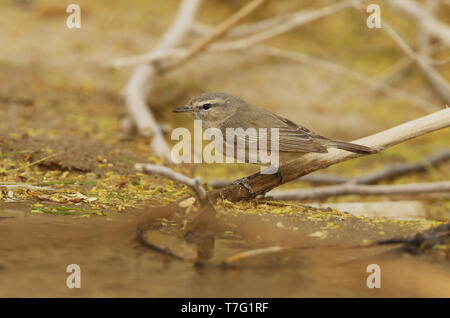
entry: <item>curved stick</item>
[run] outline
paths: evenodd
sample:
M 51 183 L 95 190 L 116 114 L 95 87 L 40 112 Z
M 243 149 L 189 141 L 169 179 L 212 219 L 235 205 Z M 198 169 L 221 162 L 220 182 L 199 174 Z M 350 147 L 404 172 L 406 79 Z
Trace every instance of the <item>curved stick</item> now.
M 246 178 L 246 182 L 254 191 L 255 195 L 263 194 L 280 185 L 298 178 L 314 171 L 325 168 L 334 164 L 362 156 L 361 154 L 357 154 L 331 148 L 327 154 L 307 154 L 292 162 L 278 168 L 278 173 L 274 174 L 265 174 L 257 173 Z M 408 140 L 438 130 L 449 127 L 450 125 L 450 107 L 415 120 L 400 125 L 373 135 L 354 141 L 355 143 L 360 144 L 376 149 L 379 151 Z M 232 201 L 244 200 L 249 198 L 249 191 L 242 185 L 237 183 L 225 187 L 219 190 L 212 191 L 208 196 L 212 200 L 222 198 Z

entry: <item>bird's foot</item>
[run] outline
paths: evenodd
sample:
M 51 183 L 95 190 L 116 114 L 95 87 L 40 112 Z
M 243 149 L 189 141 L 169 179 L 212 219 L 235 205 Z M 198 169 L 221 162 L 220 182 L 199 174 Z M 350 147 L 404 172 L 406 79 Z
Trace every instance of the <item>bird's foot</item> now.
M 239 184 L 245 187 L 249 193 L 248 199 L 255 197 L 255 192 L 251 186 L 248 182 L 248 178 L 246 177 L 233 181 L 232 184 Z

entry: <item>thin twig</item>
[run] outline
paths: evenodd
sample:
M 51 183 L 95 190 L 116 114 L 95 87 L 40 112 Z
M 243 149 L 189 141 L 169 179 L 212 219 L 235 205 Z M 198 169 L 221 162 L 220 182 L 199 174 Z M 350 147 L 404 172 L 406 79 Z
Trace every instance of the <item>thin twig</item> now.
M 441 182 L 436 182 L 407 184 L 385 185 L 366 185 L 350 183 L 346 183 L 341 185 L 321 187 L 310 189 L 298 189 L 290 190 L 272 191 L 267 193 L 266 196 L 276 200 L 303 200 L 325 198 L 346 195 L 384 195 L 415 194 L 439 192 L 450 192 L 450 181 L 445 181 Z
M 255 53 L 265 54 L 315 66 L 330 72 L 347 75 L 364 84 L 380 90 L 391 95 L 408 101 L 418 106 L 427 111 L 433 111 L 439 108 L 427 101 L 384 83 L 348 69 L 343 66 L 318 58 L 309 56 L 303 53 L 291 52 L 264 46 L 259 46 L 255 48 Z M 233 51 L 241 51 L 256 45 L 270 38 L 326 16 L 351 6 L 352 1 L 345 1 L 340 3 L 312 11 L 308 10 L 302 10 L 283 23 L 272 28 L 242 39 L 228 42 L 215 43 L 203 48 L 210 52 Z M 122 59 L 122 64 L 127 65 L 144 62 L 160 62 L 164 60 L 169 60 L 177 59 L 188 54 L 187 49 L 178 49 L 166 51 L 164 54 L 156 55 L 146 54 L 138 56 Z M 206 34 L 206 38 L 211 37 L 212 32 L 209 27 L 204 27 L 199 31 Z
M 218 50 L 235 50 L 247 48 L 255 45 L 274 37 L 299 27 L 300 26 L 333 14 L 341 10 L 352 7 L 354 1 L 351 0 L 345 1 L 319 9 L 313 10 L 304 10 L 283 23 L 275 25 L 268 29 L 240 40 L 215 44 L 213 49 Z
M 300 52 L 293 52 L 274 48 L 266 46 L 259 46 L 253 49 L 254 52 L 288 60 L 294 62 L 310 65 L 324 70 L 328 72 L 339 74 L 343 74 L 352 78 L 359 82 L 398 98 L 403 99 L 427 111 L 434 111 L 440 107 L 420 98 L 415 96 L 410 93 L 397 88 L 395 88 L 381 81 L 374 79 L 335 63 L 319 58 L 310 56 Z M 227 46 L 223 46 L 219 43 L 212 45 L 208 49 L 209 52 L 213 52 L 225 50 L 243 50 L 242 43 L 238 46 L 234 46 L 232 42 L 228 42 Z M 168 53 L 164 56 L 154 57 L 149 61 L 158 61 L 162 58 L 166 59 L 170 59 L 181 55 L 184 49 L 177 49 L 166 52 Z M 135 58 L 140 59 L 140 57 Z
M 450 160 L 450 149 L 446 150 L 440 150 L 428 157 L 418 162 L 414 163 L 390 164 L 377 171 L 354 178 L 340 176 L 318 175 L 309 175 L 301 178 L 298 180 L 321 184 L 340 184 L 348 182 L 352 182 L 358 184 L 375 184 L 384 180 L 390 180 L 407 174 L 423 172 L 439 164 Z
M 172 180 L 185 184 L 193 190 L 196 194 L 200 201 L 203 201 L 206 197 L 206 192 L 202 185 L 201 177 L 190 178 L 171 169 L 163 166 L 151 164 L 137 163 L 135 166 L 136 170 L 143 172 L 156 174 L 164 176 Z
M 301 10 L 293 14 L 285 15 L 258 22 L 252 23 L 231 29 L 229 29 L 225 35 L 239 33 L 245 35 L 250 30 L 258 30 L 258 33 L 238 40 L 226 42 L 215 43 L 203 48 L 209 51 L 230 51 L 241 50 L 258 44 L 271 38 L 327 16 L 352 6 L 352 1 L 346 1 L 315 10 Z M 140 63 L 148 62 L 149 63 L 169 59 L 178 59 L 189 54 L 189 51 L 185 49 L 177 49 L 157 55 L 153 54 L 144 54 L 137 56 L 114 60 L 111 65 L 118 67 L 133 65 Z M 199 43 L 202 43 L 208 39 L 219 40 L 215 36 L 216 30 L 212 30 L 212 27 L 202 25 L 199 29 L 197 24 L 197 32 L 206 37 Z M 245 33 L 242 29 L 248 30 Z M 195 48 L 194 46 L 191 51 Z
M 47 156 L 36 161 L 30 163 L 18 168 L 7 170 L 6 173 L 9 173 L 16 172 L 31 166 L 36 165 L 47 160 L 56 156 L 64 153 L 62 150 L 61 152 L 55 153 Z
M 427 78 L 430 84 L 439 95 L 443 98 L 446 103 L 450 103 L 450 86 L 444 78 L 430 65 L 433 61 L 426 57 L 418 54 L 411 49 L 411 48 L 400 36 L 386 21 L 383 21 L 383 28 L 386 32 L 398 45 L 409 57 L 415 61 L 422 71 Z
M 399 62 L 388 69 L 388 70 L 377 76 L 376 81 L 380 84 L 372 88 L 375 94 L 379 90 L 379 86 L 384 85 L 382 84 L 391 86 L 402 79 L 406 74 L 408 69 L 412 66 L 414 62 L 410 57 L 406 57 Z
M 161 175 L 176 181 L 187 185 L 194 191 L 197 197 L 200 208 L 194 217 L 186 224 L 184 237 L 187 243 L 195 244 L 197 255 L 197 261 L 201 262 L 212 257 L 214 249 L 214 236 L 212 235 L 211 228 L 214 222 L 216 215 L 216 211 L 213 205 L 206 195 L 206 192 L 202 185 L 200 177 L 190 178 L 169 168 L 157 165 L 149 164 L 135 164 L 135 168 L 140 171 Z M 156 244 L 149 242 L 145 239 L 145 232 L 142 227 L 138 232 L 140 240 L 153 248 L 158 248 Z M 181 202 L 186 202 L 186 199 L 178 203 L 177 207 L 184 207 Z M 164 248 L 164 252 L 174 254 L 173 252 Z
M 450 27 L 446 24 L 440 21 L 433 16 L 425 14 L 427 11 L 424 7 L 413 1 L 407 0 L 388 0 L 389 3 L 394 7 L 399 9 L 404 12 L 413 17 L 421 23 L 421 27 L 427 32 L 433 36 L 439 39 L 448 46 L 450 46 Z
M 425 49 L 430 46 L 432 38 L 425 28 L 423 22 L 419 23 L 419 32 L 417 38 L 418 46 L 420 53 L 424 53 Z M 440 0 L 425 0 L 424 6 L 425 10 L 425 14 L 428 15 L 434 16 L 434 15 L 440 4 Z
M 427 111 L 434 111 L 439 107 L 423 99 L 415 96 L 410 93 L 390 86 L 385 83 L 383 83 L 362 74 L 346 68 L 344 66 L 330 62 L 326 60 L 315 57 L 309 56 L 303 53 L 298 52 L 294 52 L 268 47 L 258 47 L 258 51 L 263 54 L 265 54 L 299 63 L 303 63 L 317 67 L 333 73 L 344 74 L 358 81 L 375 89 L 379 89 L 392 96 L 406 100 L 418 106 Z
M 328 15 L 334 12 L 326 12 L 329 10 L 340 9 L 344 9 L 341 4 L 347 5 L 349 1 L 348 1 L 337 4 L 338 8 L 334 5 L 319 9 L 314 10 L 302 9 L 292 13 L 282 14 L 277 16 L 254 22 L 250 22 L 242 25 L 237 26 L 232 29 L 226 34 L 225 38 L 245 37 L 257 33 L 282 25 L 295 23 L 296 20 L 298 25 L 313 21 L 327 15 Z M 198 35 L 204 35 L 211 32 L 211 28 L 203 24 L 197 23 L 192 26 L 191 31 Z M 306 19 L 310 21 L 301 22 L 301 19 Z
M 239 23 L 256 10 L 263 4 L 268 0 L 254 0 L 242 8 L 237 12 L 220 24 L 213 30 L 211 34 L 205 37 L 191 47 L 187 52 L 177 59 L 168 63 L 169 64 L 164 65 L 159 68 L 159 71 L 166 71 L 182 64 L 193 58 L 202 52 L 212 43 L 218 40 L 224 36 L 229 30 Z

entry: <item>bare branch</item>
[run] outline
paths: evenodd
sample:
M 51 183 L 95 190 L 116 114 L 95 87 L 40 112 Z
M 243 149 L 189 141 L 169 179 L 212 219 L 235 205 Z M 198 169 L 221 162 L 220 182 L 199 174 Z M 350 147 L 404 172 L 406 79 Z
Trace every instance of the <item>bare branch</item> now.
M 346 75 L 363 84 L 382 91 L 395 97 L 406 100 L 426 111 L 434 111 L 440 107 L 431 103 L 421 98 L 416 97 L 405 91 L 392 87 L 386 83 L 366 76 L 360 73 L 348 69 L 341 65 L 322 59 L 299 52 L 294 52 L 273 48 L 266 46 L 259 46 L 253 49 L 255 53 L 264 54 L 280 58 L 299 63 L 306 64 L 317 67 L 329 72 Z M 165 57 L 169 59 L 181 55 L 184 49 L 170 50 Z M 225 47 L 219 47 L 219 43 L 209 46 L 208 51 L 213 52 L 218 51 L 222 51 Z M 232 45 L 232 42 L 228 42 L 229 46 L 226 47 L 230 50 L 234 49 L 239 50 L 244 48 Z M 133 57 L 137 60 L 142 61 L 141 59 L 146 60 L 145 54 L 139 57 Z M 163 56 L 149 60 L 155 62 L 156 61 Z M 131 57 L 129 62 L 134 63 Z
M 423 172 L 428 170 L 429 168 L 450 160 L 450 149 L 446 150 L 440 150 L 425 159 L 415 163 L 389 164 L 377 171 L 357 177 L 353 177 L 337 176 L 321 174 L 314 174 L 303 176 L 298 180 L 301 181 L 317 184 L 327 184 L 327 185 L 348 183 L 349 182 L 357 184 L 375 184 L 384 180 L 390 180 L 407 174 Z M 232 181 L 226 180 L 213 180 L 208 181 L 208 185 L 214 188 L 220 188 L 232 184 Z
M 312 172 L 340 162 L 359 157 L 362 155 L 335 149 L 329 149 L 327 154 L 307 154 L 292 162 L 278 168 L 278 173 L 274 174 L 265 174 L 257 173 L 246 178 L 246 182 L 254 191 L 256 195 L 263 194 L 280 185 L 298 178 Z M 448 127 L 450 126 L 450 107 L 423 117 L 392 128 L 370 136 L 354 141 L 355 143 L 367 146 L 376 149 L 381 150 L 419 136 Z M 232 201 L 237 201 L 249 198 L 249 192 L 246 187 L 238 183 L 236 183 L 219 190 L 212 191 L 209 196 L 212 200 L 222 198 Z
M 378 218 L 382 217 L 391 219 L 404 220 L 423 220 L 427 218 L 427 209 L 422 201 L 412 200 L 383 200 L 379 201 L 349 202 L 331 202 L 307 203 L 307 206 L 322 209 L 331 209 L 349 213 L 356 216 L 361 216 L 374 218 Z
M 195 44 L 184 54 L 179 58 L 167 64 L 160 67 L 158 71 L 166 71 L 182 64 L 193 58 L 202 52 L 212 43 L 220 39 L 232 28 L 256 10 L 263 4 L 268 0 L 254 0 L 248 4 L 241 9 L 226 20 L 220 24 L 213 30 L 211 34 L 205 37 Z
M 145 136 L 152 135 L 153 138 L 151 146 L 155 154 L 170 161 L 170 152 L 162 133 L 153 115 L 147 106 L 146 101 L 147 96 L 151 93 L 153 86 L 153 82 L 157 73 L 153 64 L 142 64 L 135 69 L 125 89 L 125 98 L 129 113 L 137 127 L 139 133 Z M 183 0 L 176 17 L 172 25 L 157 45 L 151 52 L 156 55 L 169 49 L 177 46 L 182 40 L 188 31 L 191 24 L 192 24 L 201 0 Z
M 136 163 L 135 166 L 136 170 L 143 172 L 156 174 L 164 176 L 172 180 L 185 184 L 191 188 L 196 194 L 200 201 L 204 201 L 206 197 L 206 192 L 202 185 L 201 177 L 190 178 L 182 174 L 178 173 L 171 169 L 167 167 L 152 164 Z
M 243 49 L 257 44 L 279 35 L 287 32 L 310 22 L 333 14 L 339 11 L 353 6 L 353 0 L 346 1 L 315 10 L 303 10 L 284 23 L 277 24 L 266 30 L 243 39 L 235 41 L 215 44 L 213 49 L 218 50 L 232 50 Z
M 427 171 L 431 167 L 450 160 L 450 149 L 446 150 L 441 150 L 426 158 L 425 159 L 415 163 L 389 164 L 377 171 L 357 177 L 353 177 L 337 176 L 321 174 L 314 174 L 303 176 L 298 180 L 301 181 L 317 184 L 323 184 L 332 185 L 350 182 L 358 184 L 375 184 L 384 180 L 390 180 L 408 174 Z M 232 184 L 232 181 L 226 180 L 213 180 L 208 181 L 208 185 L 214 188 L 220 188 Z
M 389 195 L 410 194 L 414 194 L 438 192 L 450 192 L 450 181 L 445 181 L 443 182 L 417 183 L 413 184 L 391 185 L 366 185 L 350 183 L 346 183 L 341 185 L 322 187 L 310 189 L 299 189 L 276 191 L 270 191 L 265 195 L 275 200 L 303 200 L 325 198 L 346 195 Z
M 290 52 L 262 46 L 258 46 L 256 52 L 270 55 L 316 66 L 331 72 L 348 75 L 358 81 L 377 89 L 379 89 L 393 96 L 407 100 L 427 111 L 435 111 L 439 106 L 433 106 L 429 102 L 396 88 L 391 87 L 387 84 L 368 77 L 337 64 L 317 58 L 311 57 L 305 54 Z M 341 10 L 352 6 L 353 1 L 346 1 L 333 5 L 321 9 L 310 11 L 303 10 L 295 14 L 289 19 L 279 25 L 272 26 L 268 29 L 246 38 L 234 41 L 211 44 L 206 49 L 213 52 L 218 51 L 227 51 L 242 50 L 253 46 L 263 41 L 287 31 Z M 154 62 L 169 59 L 178 59 L 182 56 L 189 53 L 184 49 L 177 49 L 166 52 L 160 55 L 155 55 L 147 54 L 123 59 L 122 64 L 130 65 L 139 62 Z M 211 37 L 211 32 L 209 27 L 204 27 L 198 31 L 207 34 L 206 38 Z M 442 63 L 448 61 L 436 61 L 436 63 Z
M 419 50 L 421 52 L 423 52 L 431 43 L 431 39 L 430 35 L 426 30 L 424 26 L 423 22 L 420 23 L 420 28 L 419 33 L 417 39 Z M 425 12 L 426 15 L 429 15 L 434 16 L 434 14 L 438 8 L 440 3 L 440 1 L 434 0 L 426 0 L 424 4 Z
M 259 43 L 303 25 L 330 15 L 346 8 L 351 7 L 352 1 L 347 0 L 340 3 L 315 10 L 301 10 L 295 13 L 281 16 L 253 23 L 250 23 L 227 30 L 227 33 L 222 35 L 245 35 L 253 33 L 253 31 L 262 31 L 249 37 L 233 41 L 217 43 L 212 44 L 204 48 L 210 51 L 231 51 L 244 49 Z M 186 49 L 174 50 L 160 54 L 155 54 L 149 53 L 131 57 L 114 60 L 111 65 L 115 67 L 119 67 L 133 65 L 147 62 L 149 63 L 166 59 L 178 59 L 189 53 Z M 215 31 L 208 26 L 193 24 L 192 27 L 206 39 L 212 38 L 215 42 L 218 38 L 214 36 Z
M 446 24 L 436 19 L 433 15 L 425 14 L 428 11 L 422 6 L 413 1 L 407 0 L 387 0 L 393 7 L 397 8 L 411 16 L 421 23 L 422 28 L 433 36 L 439 39 L 448 46 L 450 46 L 450 27 Z
M 401 80 L 406 74 L 408 69 L 413 65 L 415 61 L 411 58 L 409 56 L 405 56 L 400 62 L 395 65 L 391 67 L 385 72 L 376 78 L 379 83 L 383 83 L 391 86 L 395 83 Z M 440 44 L 434 44 L 429 46 L 420 48 L 420 53 L 424 56 L 429 56 L 439 50 L 441 46 Z M 441 60 L 427 59 L 434 65 L 445 65 L 450 63 L 450 58 L 445 58 L 447 59 Z M 378 87 L 373 88 L 374 92 L 378 90 Z
M 395 65 L 391 66 L 388 70 L 382 73 L 381 75 L 377 76 L 376 80 L 379 86 L 384 85 L 382 84 L 391 86 L 395 83 L 399 81 L 406 75 L 406 71 L 413 65 L 414 61 L 408 57 L 406 57 Z M 380 88 L 377 86 L 372 88 L 374 92 L 377 92 Z
M 383 21 L 383 28 L 386 32 L 398 45 L 407 55 L 415 61 L 422 71 L 428 80 L 431 85 L 440 96 L 444 99 L 446 103 L 450 103 L 450 86 L 442 76 L 431 66 L 428 58 L 420 55 L 414 52 L 411 48 L 399 35 L 386 21 Z
M 337 74 L 344 74 L 358 81 L 375 89 L 379 89 L 392 96 L 406 100 L 414 104 L 427 111 L 435 111 L 438 107 L 423 99 L 412 95 L 409 93 L 399 89 L 392 87 L 385 83 L 348 69 L 341 65 L 337 64 L 315 57 L 309 56 L 303 53 L 297 52 L 292 52 L 274 48 L 266 47 L 257 47 L 258 51 L 263 54 L 267 54 L 275 57 L 282 58 L 295 62 L 308 64 Z
M 171 169 L 163 166 L 138 163 L 134 167 L 140 171 L 161 175 L 176 181 L 187 185 L 194 191 L 198 199 L 197 201 L 200 205 L 198 210 L 185 225 L 185 233 L 184 238 L 186 242 L 181 241 L 175 245 L 180 246 L 182 251 L 185 247 L 186 251 L 190 250 L 186 244 L 187 243 L 191 244 L 194 243 L 197 254 L 197 261 L 201 262 L 213 256 L 214 246 L 214 236 L 211 229 L 216 216 L 216 211 L 213 205 L 207 196 L 200 177 L 190 178 Z M 141 229 L 138 233 L 141 242 L 150 247 L 164 250 L 169 252 L 174 255 L 178 255 L 184 258 L 183 254 L 175 253 L 173 249 L 161 246 L 161 241 L 154 237 L 155 241 L 147 239 L 145 229 Z M 177 203 L 177 208 L 191 208 L 195 202 L 194 198 L 191 197 Z M 157 230 L 158 236 L 160 236 L 160 232 Z
M 359 177 L 353 178 L 339 176 L 319 175 L 309 175 L 301 178 L 300 180 L 319 184 L 340 184 L 348 182 L 351 182 L 359 184 L 374 184 L 384 180 L 390 179 L 391 180 L 400 176 L 412 173 L 424 172 L 431 167 L 443 162 L 450 160 L 450 148 L 449 150 L 439 151 L 419 162 L 415 163 L 394 164 L 390 164 L 379 170 Z
M 283 14 L 273 17 L 255 22 L 251 22 L 237 26 L 232 29 L 226 34 L 225 38 L 229 38 L 244 37 L 253 34 L 282 25 L 287 25 L 297 24 L 297 26 L 314 21 L 320 18 L 331 14 L 345 8 L 351 4 L 350 1 L 343 1 L 341 3 L 320 9 L 312 10 L 302 9 L 292 13 Z M 192 27 L 192 31 L 197 34 L 204 35 L 212 32 L 209 26 L 196 23 Z
M 186 52 L 185 49 L 178 49 L 174 48 L 174 49 L 155 52 L 151 51 L 146 53 L 129 57 L 123 57 L 114 59 L 107 64 L 108 67 L 115 68 L 120 68 L 139 65 L 139 64 L 150 63 L 158 62 L 162 60 L 181 57 Z
M 130 115 L 137 127 L 139 133 L 145 136 L 152 135 L 153 138 L 151 146 L 156 155 L 171 161 L 170 152 L 168 146 L 164 139 L 162 132 L 153 115 L 148 108 L 146 102 L 146 98 L 151 92 L 154 79 L 163 70 L 167 70 L 189 60 L 204 50 L 209 44 L 223 36 L 228 30 L 238 23 L 265 2 L 267 0 L 254 0 L 231 17 L 217 27 L 213 33 L 195 45 L 188 51 L 164 66 L 160 63 L 142 64 L 137 67 L 129 81 L 125 90 L 125 96 L 126 102 Z M 184 0 L 181 5 L 176 18 L 172 25 L 157 45 L 148 55 L 153 58 L 166 54 L 165 52 L 178 46 L 189 30 L 194 20 L 200 0 Z M 124 63 L 123 60 L 118 63 Z

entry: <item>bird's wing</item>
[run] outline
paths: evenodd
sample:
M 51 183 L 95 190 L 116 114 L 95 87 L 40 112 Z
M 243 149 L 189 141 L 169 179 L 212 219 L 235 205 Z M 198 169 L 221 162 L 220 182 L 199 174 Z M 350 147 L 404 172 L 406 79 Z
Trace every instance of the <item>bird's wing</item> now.
M 278 138 L 274 135 L 275 140 L 278 140 L 278 150 L 281 152 L 307 152 L 326 153 L 327 149 L 317 139 L 313 138 L 314 135 L 302 129 L 304 127 L 297 127 L 294 129 L 286 127 L 277 127 L 278 131 Z M 271 139 L 274 132 L 270 129 L 263 128 L 262 131 L 260 127 L 256 132 L 256 134 L 236 135 L 236 138 L 234 142 L 235 147 L 239 148 L 239 144 L 244 145 L 247 150 L 250 145 L 259 145 L 258 148 L 261 148 L 261 142 L 267 144 L 267 150 L 272 151 L 272 146 Z
M 297 124 L 286 118 L 274 114 L 277 118 L 283 122 L 287 126 L 279 128 L 279 151 L 296 152 L 311 152 L 326 153 L 327 149 L 313 137 L 318 136 L 307 128 Z
M 258 139 L 267 140 L 267 150 L 271 151 L 271 129 L 266 127 L 273 127 L 278 128 L 278 141 L 279 151 L 284 152 L 309 152 L 326 153 L 327 151 L 326 147 L 319 141 L 323 140 L 317 135 L 305 127 L 299 125 L 289 120 L 268 111 L 264 111 L 266 115 L 253 122 L 251 121 L 246 122 L 246 127 L 241 128 L 246 129 L 254 127 L 257 132 L 257 137 L 251 135 L 239 136 L 238 135 L 234 143 L 235 147 L 238 146 L 238 140 L 240 139 L 241 144 L 245 144 L 246 150 L 252 144 L 256 146 Z M 225 133 L 225 127 L 238 127 L 242 124 L 237 116 L 234 116 L 221 123 L 222 132 Z M 264 137 L 264 132 L 260 132 L 262 127 L 266 132 Z M 252 112 L 256 112 L 252 108 L 248 108 Z M 322 137 L 325 142 L 326 139 Z M 262 110 L 257 111 L 262 112 Z
M 285 127 L 279 128 L 279 151 L 294 152 L 309 152 L 326 153 L 327 151 L 326 147 L 325 147 L 314 138 L 310 131 L 301 126 L 297 126 L 297 128 L 289 128 Z

